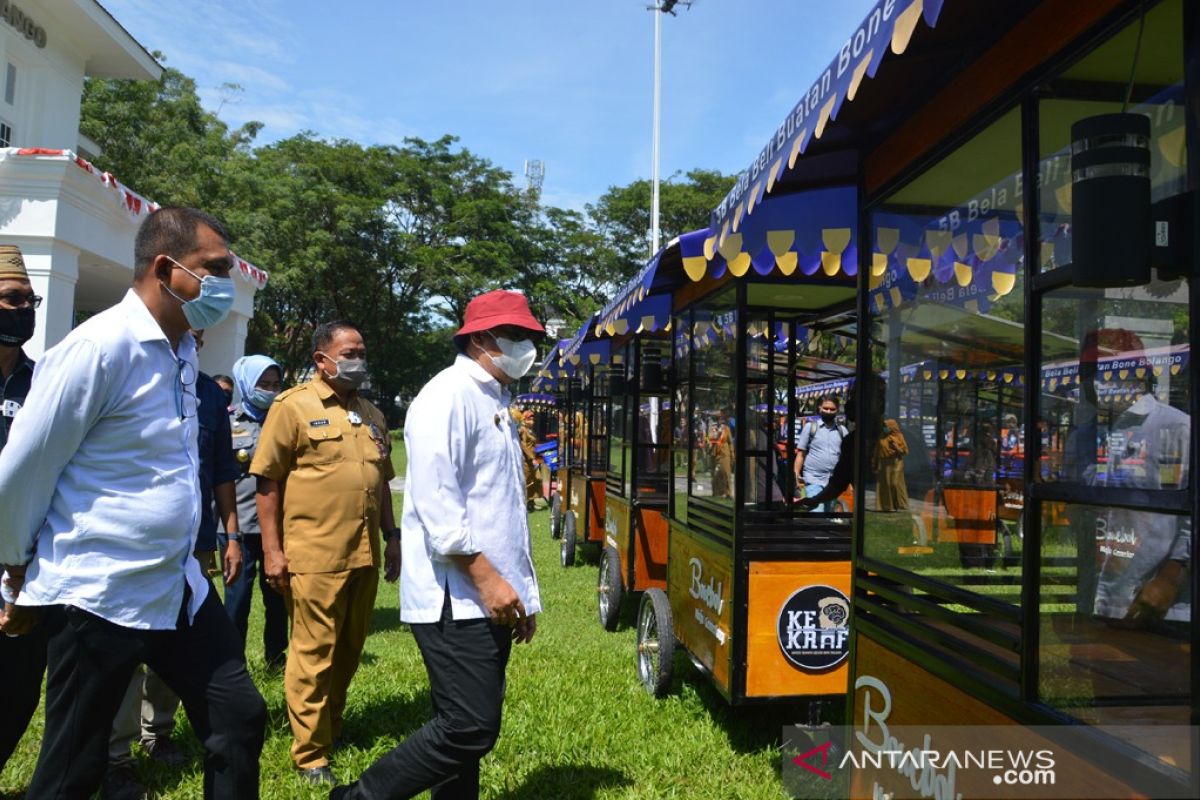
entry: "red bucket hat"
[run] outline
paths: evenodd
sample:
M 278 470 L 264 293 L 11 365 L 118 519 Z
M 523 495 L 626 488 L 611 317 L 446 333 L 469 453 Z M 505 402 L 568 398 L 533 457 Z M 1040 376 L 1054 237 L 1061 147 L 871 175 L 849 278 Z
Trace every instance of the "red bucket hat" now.
M 541 334 L 545 334 L 545 330 L 530 311 L 527 299 L 522 293 L 503 290 L 495 290 L 478 296 L 472 299 L 466 308 L 464 324 L 455 334 L 455 338 L 506 325 L 512 325 Z

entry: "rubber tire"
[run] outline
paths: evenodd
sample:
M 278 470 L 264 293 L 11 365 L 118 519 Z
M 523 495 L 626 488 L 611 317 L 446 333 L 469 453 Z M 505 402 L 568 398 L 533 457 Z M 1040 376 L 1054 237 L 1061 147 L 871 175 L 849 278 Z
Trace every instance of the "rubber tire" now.
M 643 594 L 639 609 L 637 625 L 637 665 L 639 679 L 648 692 L 658 699 L 665 696 L 671 684 L 676 644 L 669 601 L 665 593 L 661 589 L 651 588 Z
M 560 546 L 560 563 L 564 568 L 572 566 L 575 562 L 577 541 L 576 524 L 576 517 L 573 511 L 568 511 L 564 516 Z
M 559 539 L 562 534 L 562 503 L 560 494 L 556 492 L 551 496 L 550 511 L 550 526 L 552 539 Z
M 604 549 L 600 560 L 597 593 L 599 622 L 605 630 L 611 632 L 617 629 L 624 591 L 619 554 L 615 548 L 608 544 Z

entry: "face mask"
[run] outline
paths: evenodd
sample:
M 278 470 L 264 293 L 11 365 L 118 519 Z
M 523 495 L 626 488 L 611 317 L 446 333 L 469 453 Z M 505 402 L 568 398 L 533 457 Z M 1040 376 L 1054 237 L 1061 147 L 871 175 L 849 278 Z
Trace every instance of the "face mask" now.
M 836 413 L 827 413 L 821 412 L 820 416 L 823 422 L 828 423 L 833 423 L 836 418 Z
M 251 393 L 246 401 L 258 408 L 258 409 L 265 410 L 269 408 L 279 392 L 260 389 L 256 387 Z
M 18 347 L 22 345 L 32 337 L 35 325 L 35 316 L 33 307 L 24 307 L 13 309 L 0 309 L 0 345 L 12 347 Z
M 498 356 L 487 355 L 498 368 L 511 379 L 516 380 L 524 376 L 530 369 L 536 359 L 537 353 L 536 345 L 530 340 L 515 341 L 501 337 L 497 337 L 488 332 L 501 351 L 502 355 Z
M 334 361 L 338 368 L 334 375 L 328 376 L 330 380 L 339 380 L 355 388 L 361 386 L 368 378 L 366 359 L 345 359 L 337 361 L 322 353 L 327 358 Z
M 177 295 L 164 283 L 164 287 L 170 295 L 182 303 L 182 310 L 191 328 L 202 330 L 212 327 L 222 321 L 232 308 L 235 296 L 235 287 L 232 279 L 208 275 L 201 277 L 168 256 L 175 265 L 200 282 L 201 286 L 200 294 L 195 299 L 185 300 Z

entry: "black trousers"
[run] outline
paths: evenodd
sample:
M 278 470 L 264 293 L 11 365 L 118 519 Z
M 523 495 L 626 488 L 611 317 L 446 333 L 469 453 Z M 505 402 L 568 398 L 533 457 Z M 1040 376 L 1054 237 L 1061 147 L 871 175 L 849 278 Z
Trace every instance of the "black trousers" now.
M 479 760 L 492 750 L 500 731 L 506 668 L 512 646 L 511 629 L 483 619 L 453 621 L 447 599 L 440 622 L 410 625 L 427 669 L 435 717 L 365 771 L 348 796 L 354 800 L 402 800 L 432 788 L 431 800 L 473 800 L 479 796 Z
M 0 634 L 0 686 L 4 687 L 4 708 L 0 715 L 0 770 L 1 772 L 17 746 L 38 706 L 41 694 L 42 678 L 47 664 L 47 639 L 45 626 L 39 623 L 28 635 L 13 637 Z
M 234 800 L 258 797 L 259 757 L 263 745 L 266 705 L 247 672 L 239 636 L 211 588 L 190 626 L 185 611 L 191 593 L 186 593 L 175 630 L 155 631 L 122 627 L 73 606 L 49 606 L 44 622 L 49 636 L 45 731 L 40 756 L 26 797 L 42 800 L 86 800 L 99 788 L 106 770 L 108 739 L 114 717 L 136 666 L 144 662 L 179 696 L 197 736 L 205 748 L 204 797 Z

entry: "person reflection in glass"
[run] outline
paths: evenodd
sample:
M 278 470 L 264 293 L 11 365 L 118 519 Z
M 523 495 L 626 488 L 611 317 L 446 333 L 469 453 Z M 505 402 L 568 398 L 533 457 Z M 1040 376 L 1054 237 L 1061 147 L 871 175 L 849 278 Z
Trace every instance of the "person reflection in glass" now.
M 1140 339 L 1128 330 L 1091 332 L 1085 341 L 1085 357 L 1081 361 L 1081 405 L 1091 403 L 1112 421 L 1108 430 L 1099 432 L 1101 454 L 1092 457 L 1084 470 L 1085 482 L 1092 486 L 1148 490 L 1186 487 L 1190 437 L 1190 416 L 1159 399 L 1154 371 L 1145 358 Z M 1183 622 L 1190 620 L 1190 594 L 1187 589 L 1191 557 L 1191 518 L 1186 515 L 1171 515 L 1149 510 L 1111 507 L 1095 515 L 1095 586 L 1092 613 L 1114 625 L 1125 627 L 1146 627 L 1162 621 Z M 1097 341 L 1111 343 L 1122 364 L 1133 362 L 1131 369 L 1104 372 L 1096 370 Z M 1133 381 L 1119 379 L 1123 370 Z M 1080 548 L 1081 562 L 1090 555 Z

